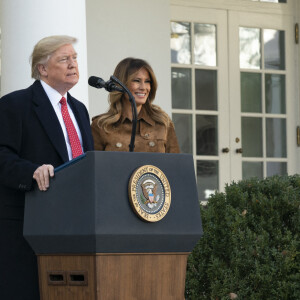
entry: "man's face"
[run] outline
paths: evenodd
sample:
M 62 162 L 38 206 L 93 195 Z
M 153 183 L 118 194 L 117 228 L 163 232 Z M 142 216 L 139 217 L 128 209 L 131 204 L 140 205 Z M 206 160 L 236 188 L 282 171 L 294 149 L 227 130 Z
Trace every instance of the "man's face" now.
M 66 44 L 68 45 L 64 45 L 54 52 L 53 54 L 45 65 L 40 65 L 39 70 L 41 75 L 41 79 L 53 88 L 63 95 L 75 85 L 76 85 L 79 79 L 79 75 L 77 59 L 77 54 L 71 44 Z

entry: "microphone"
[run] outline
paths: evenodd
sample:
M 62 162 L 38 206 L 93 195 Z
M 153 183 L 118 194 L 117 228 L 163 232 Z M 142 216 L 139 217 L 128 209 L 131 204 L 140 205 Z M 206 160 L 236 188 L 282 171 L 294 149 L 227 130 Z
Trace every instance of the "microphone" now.
M 114 76 L 111 76 L 109 81 L 106 82 L 101 78 L 95 76 L 91 76 L 88 81 L 88 84 L 93 87 L 98 88 L 105 88 L 108 92 L 114 91 L 118 91 L 122 93 L 126 93 L 128 95 L 132 108 L 132 123 L 131 140 L 129 146 L 129 151 L 132 152 L 134 151 L 135 143 L 135 139 L 137 123 L 137 112 L 136 103 L 134 98 L 132 94 L 126 86 L 119 80 Z M 113 83 L 116 83 L 120 86 L 118 86 Z
M 122 92 L 124 92 L 123 88 L 119 87 L 116 85 L 110 80 L 109 80 L 106 82 L 101 78 L 100 77 L 92 76 L 90 78 L 89 76 L 88 83 L 89 85 L 96 88 L 103 88 L 109 92 L 116 91 L 124 93 Z

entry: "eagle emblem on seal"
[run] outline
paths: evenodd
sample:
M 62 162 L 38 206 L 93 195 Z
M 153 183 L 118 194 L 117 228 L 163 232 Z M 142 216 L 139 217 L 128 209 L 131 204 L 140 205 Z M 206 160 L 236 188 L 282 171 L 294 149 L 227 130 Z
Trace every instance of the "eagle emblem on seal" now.
M 156 206 L 158 201 L 159 201 L 160 197 L 156 192 L 157 190 L 157 184 L 151 179 L 145 179 L 147 180 L 143 181 L 141 185 L 142 189 L 143 195 L 145 198 L 144 204 L 148 206 L 150 208 L 152 208 Z

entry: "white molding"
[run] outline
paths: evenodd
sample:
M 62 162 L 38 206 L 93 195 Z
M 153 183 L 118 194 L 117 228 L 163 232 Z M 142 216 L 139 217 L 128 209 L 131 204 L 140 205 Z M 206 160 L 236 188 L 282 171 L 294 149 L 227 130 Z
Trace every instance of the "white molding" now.
M 240 11 L 260 13 L 264 13 L 286 15 L 294 15 L 295 13 L 294 9 L 295 3 L 299 0 L 288 0 L 288 3 L 283 4 L 279 3 L 275 3 L 259 2 L 248 0 L 188 0 L 170 0 L 171 5 L 174 6 L 196 7 L 201 8 L 206 8 L 223 9 L 227 10 L 230 8 L 231 11 Z

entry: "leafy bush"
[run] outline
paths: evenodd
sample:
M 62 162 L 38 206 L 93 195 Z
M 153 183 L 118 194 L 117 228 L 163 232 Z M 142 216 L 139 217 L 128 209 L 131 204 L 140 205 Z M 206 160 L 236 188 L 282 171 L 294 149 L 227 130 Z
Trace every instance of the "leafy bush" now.
M 300 242 L 299 238 L 300 230 L 300 175 L 282 177 L 276 176 L 267 178 L 263 180 L 253 179 L 243 181 L 226 186 L 225 193 L 217 193 L 210 198 L 207 206 L 201 207 L 202 218 L 204 234 L 188 259 L 186 282 L 186 299 L 194 300 L 207 299 L 219 300 L 224 299 L 251 299 L 260 300 L 275 299 L 300 300 Z

